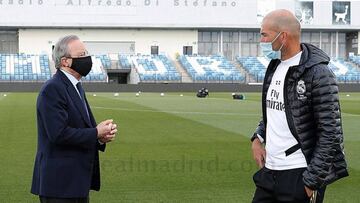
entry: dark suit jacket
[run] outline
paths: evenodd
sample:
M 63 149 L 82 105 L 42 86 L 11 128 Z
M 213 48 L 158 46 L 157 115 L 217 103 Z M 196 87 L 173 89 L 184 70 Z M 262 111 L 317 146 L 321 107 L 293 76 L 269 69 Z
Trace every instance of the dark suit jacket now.
M 90 189 L 96 190 L 100 190 L 100 175 L 98 150 L 105 151 L 105 145 L 99 145 L 97 138 L 97 134 L 96 123 L 90 108 L 86 100 L 90 120 L 88 117 L 84 106 L 80 97 L 75 88 L 65 74 L 58 70 L 54 76 L 44 84 L 39 94 L 37 103 L 38 144 L 33 175 L 31 193 L 47 197 L 68 198 L 87 197 Z

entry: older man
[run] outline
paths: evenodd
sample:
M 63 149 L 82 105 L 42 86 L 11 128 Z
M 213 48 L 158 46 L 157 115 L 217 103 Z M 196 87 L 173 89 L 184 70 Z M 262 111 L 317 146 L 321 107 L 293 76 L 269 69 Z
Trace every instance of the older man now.
M 326 185 L 348 175 L 343 149 L 343 136 L 337 83 L 334 75 L 328 66 L 329 58 L 323 51 L 313 45 L 300 43 L 300 35 L 301 31 L 300 24 L 294 15 L 286 10 L 275 10 L 267 15 L 263 20 L 261 27 L 261 35 L 260 46 L 265 56 L 272 59 L 267 69 L 264 80 L 262 99 L 262 111 L 263 117 L 252 138 L 252 149 L 254 158 L 261 169 L 253 177 L 256 187 L 253 202 L 292 202 L 296 203 L 313 201 L 322 203 Z
M 57 43 L 53 51 L 53 57 L 57 71 L 55 75 L 43 86 L 38 96 L 37 107 L 38 144 L 35 162 L 31 192 L 40 197 L 40 202 L 58 203 L 59 202 L 71 202 L 75 203 L 89 202 L 89 189 L 100 190 L 100 175 L 98 150 L 104 151 L 106 143 L 114 139 L 117 131 L 116 126 L 112 120 L 106 120 L 97 125 L 92 113 L 81 84 L 80 79 L 88 74 L 92 67 L 91 55 L 89 56 L 82 41 L 77 36 L 72 35 L 61 38 Z

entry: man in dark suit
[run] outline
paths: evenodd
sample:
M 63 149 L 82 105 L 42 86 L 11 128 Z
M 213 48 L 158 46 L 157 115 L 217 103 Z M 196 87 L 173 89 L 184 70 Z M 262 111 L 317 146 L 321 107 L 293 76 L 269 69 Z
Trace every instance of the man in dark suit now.
M 90 72 L 92 65 L 91 56 L 88 56 L 83 42 L 76 36 L 72 35 L 61 38 L 57 43 L 53 51 L 53 57 L 57 71 L 53 78 L 46 82 L 39 93 L 37 105 L 38 144 L 33 175 L 31 193 L 39 196 L 41 202 L 49 203 L 62 202 L 71 202 L 75 203 L 89 202 L 89 190 L 100 190 L 100 171 L 98 150 L 104 151 L 106 144 L 114 139 L 117 131 L 117 127 L 112 120 L 106 120 L 97 125 L 90 108 L 80 81 L 81 77 L 85 76 Z

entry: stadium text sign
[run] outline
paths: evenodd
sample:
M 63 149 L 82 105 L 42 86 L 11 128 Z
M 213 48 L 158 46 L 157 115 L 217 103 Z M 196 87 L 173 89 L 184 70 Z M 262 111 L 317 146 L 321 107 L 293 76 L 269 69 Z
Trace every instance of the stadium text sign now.
M 240 0 L 0 0 L 0 26 L 19 27 L 17 26 L 32 27 L 135 27 L 228 27 L 236 27 L 240 25 L 250 25 L 257 26 L 256 15 L 256 1 L 249 1 L 245 4 L 240 2 Z
M 52 2 L 51 1 L 37 0 L 0 0 L 0 5 L 14 5 L 18 6 L 25 5 L 44 5 L 53 3 L 53 5 L 79 6 L 133 6 L 141 4 L 145 6 L 160 6 L 161 2 L 160 0 L 144 0 L 141 2 L 133 0 L 56 0 Z M 239 5 L 236 1 L 222 0 L 219 1 L 215 0 L 173 0 L 173 7 L 179 7 L 183 6 L 188 7 L 188 6 L 197 7 L 206 7 L 210 6 L 215 7 L 219 6 L 224 7 L 235 7 Z

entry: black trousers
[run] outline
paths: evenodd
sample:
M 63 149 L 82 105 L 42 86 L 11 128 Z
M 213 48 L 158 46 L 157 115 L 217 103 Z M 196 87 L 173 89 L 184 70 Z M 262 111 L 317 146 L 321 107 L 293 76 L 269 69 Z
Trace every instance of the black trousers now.
M 47 197 L 39 196 L 40 202 L 41 203 L 89 203 L 89 197 L 83 198 L 57 198 Z
M 254 174 L 253 179 L 256 186 L 256 190 L 253 199 L 252 203 L 309 203 L 311 199 L 307 196 L 302 178 L 302 175 L 305 169 L 305 168 L 277 171 L 268 169 L 264 167 Z M 316 203 L 322 203 L 324 198 L 325 188 L 324 188 L 317 191 Z

